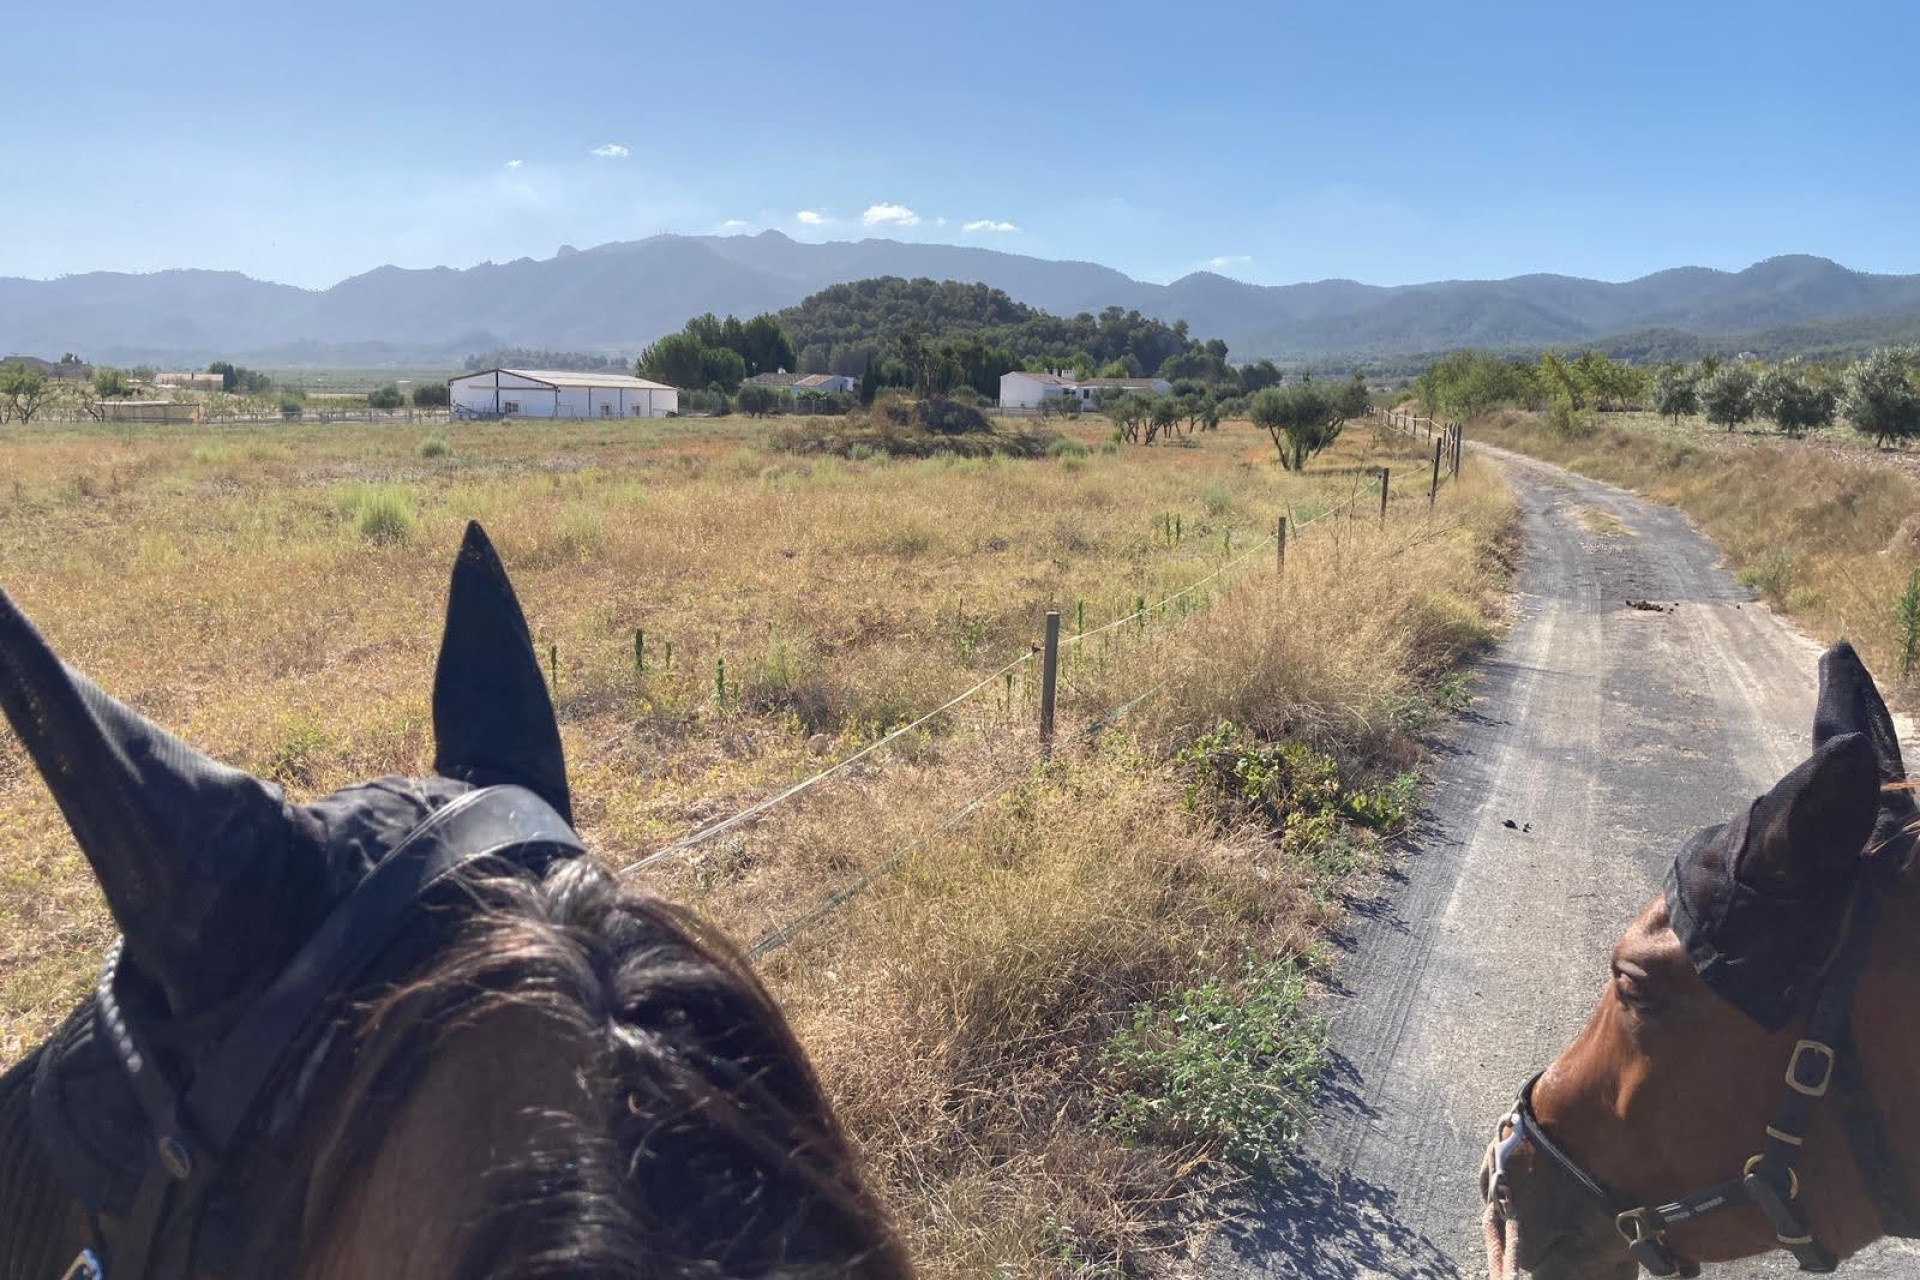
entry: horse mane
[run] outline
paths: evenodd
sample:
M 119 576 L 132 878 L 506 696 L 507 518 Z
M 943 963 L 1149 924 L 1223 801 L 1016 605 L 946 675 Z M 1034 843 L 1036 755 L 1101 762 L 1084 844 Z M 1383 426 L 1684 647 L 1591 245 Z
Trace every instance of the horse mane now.
M 465 1226 L 457 1256 L 445 1259 L 449 1280 L 530 1280 L 535 1277 L 908 1277 L 912 1270 L 886 1215 L 859 1178 L 855 1157 L 782 1015 L 739 951 L 682 907 L 623 887 L 597 860 L 559 860 L 540 873 L 497 866 L 460 884 L 461 908 L 427 932 L 444 934 L 404 979 L 366 1002 L 350 1041 L 353 1069 L 344 1093 L 321 1109 L 342 1119 L 316 1152 L 301 1217 L 324 1225 L 350 1195 L 434 1058 L 455 1035 L 485 1035 L 490 1014 L 529 1014 L 552 1028 L 558 1052 L 578 1052 L 587 1114 L 545 1111 L 536 1148 L 486 1171 L 486 1212 Z

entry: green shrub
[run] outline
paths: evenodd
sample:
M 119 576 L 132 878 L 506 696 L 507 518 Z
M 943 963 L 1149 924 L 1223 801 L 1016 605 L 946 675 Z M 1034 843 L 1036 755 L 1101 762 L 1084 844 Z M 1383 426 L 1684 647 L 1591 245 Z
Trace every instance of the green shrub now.
M 1068 437 L 1061 437 L 1050 444 L 1047 450 L 1048 456 L 1058 459 L 1074 459 L 1079 460 L 1087 458 L 1091 452 L 1086 445 L 1075 439 Z
M 450 390 L 446 384 L 437 382 L 416 386 L 411 393 L 411 399 L 414 406 L 420 408 L 441 408 L 448 407 L 450 403 Z
M 1309 1009 L 1303 964 L 1293 958 L 1262 962 L 1247 956 L 1237 980 L 1214 980 L 1137 1008 L 1131 1026 L 1108 1042 L 1100 1060 L 1112 1098 L 1111 1123 L 1128 1141 L 1153 1140 L 1179 1145 L 1201 1144 L 1219 1150 L 1229 1161 L 1250 1170 L 1273 1170 L 1298 1134 L 1328 1060 L 1326 1024 Z
M 405 403 L 405 397 L 394 384 L 388 384 L 369 393 L 367 399 L 370 410 L 391 411 L 402 408 Z
M 451 447 L 448 441 L 442 437 L 436 436 L 431 436 L 423 440 L 420 447 L 420 457 L 427 459 L 435 459 L 449 456 L 451 452 Z
M 941 435 L 982 434 L 991 432 L 991 423 L 979 410 L 951 399 L 937 397 L 920 402 L 916 415 L 921 425 L 929 432 Z
M 404 487 L 396 485 L 372 485 L 356 484 L 344 487 L 337 500 L 337 508 L 343 516 L 354 522 L 361 536 L 376 545 L 399 545 L 410 541 L 415 530 L 416 520 L 410 495 Z

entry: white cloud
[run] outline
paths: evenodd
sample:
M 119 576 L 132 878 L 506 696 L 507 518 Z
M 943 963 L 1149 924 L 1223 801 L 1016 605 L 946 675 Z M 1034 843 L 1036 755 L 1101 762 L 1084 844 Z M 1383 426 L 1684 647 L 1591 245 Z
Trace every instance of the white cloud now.
M 887 203 L 878 203 L 869 207 L 862 216 L 863 223 L 869 227 L 884 225 L 903 227 L 911 227 L 919 225 L 921 218 L 912 210 L 902 205 Z
M 748 221 L 741 219 L 727 219 L 722 224 L 722 230 L 738 230 L 745 229 L 751 225 Z
M 821 226 L 828 220 L 824 214 L 818 211 L 808 209 L 804 209 L 797 212 L 795 216 L 800 223 L 810 226 Z
M 1201 265 L 1214 270 L 1222 270 L 1250 264 L 1253 260 L 1252 255 L 1220 255 L 1208 259 Z
M 617 143 L 609 143 L 593 149 L 590 154 L 600 158 L 628 158 L 632 154 L 629 148 Z
M 512 159 L 504 163 L 504 167 L 511 170 L 520 168 L 524 162 L 519 159 Z
M 1019 228 L 1009 221 L 988 219 L 980 219 L 968 222 L 963 227 L 964 231 L 970 233 L 988 232 L 993 233 L 1011 233 L 1018 232 Z

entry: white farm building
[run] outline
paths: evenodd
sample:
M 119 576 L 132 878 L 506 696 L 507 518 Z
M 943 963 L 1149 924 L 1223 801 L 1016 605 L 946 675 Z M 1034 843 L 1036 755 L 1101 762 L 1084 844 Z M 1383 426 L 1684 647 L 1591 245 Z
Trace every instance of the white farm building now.
M 1095 378 L 1079 379 L 1064 370 L 1045 372 L 1012 371 L 1001 376 L 999 404 L 1006 408 L 1041 408 L 1046 402 L 1072 400 L 1089 409 L 1102 390 L 1116 390 L 1145 395 L 1165 394 L 1171 390 L 1171 382 L 1161 378 Z
M 453 377 L 448 382 L 451 411 L 455 417 L 493 417 L 516 416 L 554 418 L 661 417 L 678 412 L 678 391 L 672 387 L 625 374 L 495 368 Z

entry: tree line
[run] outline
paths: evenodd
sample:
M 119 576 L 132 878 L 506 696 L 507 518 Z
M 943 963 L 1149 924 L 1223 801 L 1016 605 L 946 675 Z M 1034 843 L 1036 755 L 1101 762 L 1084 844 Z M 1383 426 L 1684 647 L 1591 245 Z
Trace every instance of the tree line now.
M 797 368 L 794 346 L 775 317 L 764 313 L 744 322 L 731 315 L 722 320 L 708 312 L 689 321 L 681 332 L 663 337 L 643 350 L 636 363 L 637 376 L 683 389 L 707 388 L 731 395 L 748 379 L 759 374 Z
M 1547 410 L 1556 426 L 1569 427 L 1586 411 L 1651 410 L 1673 420 L 1697 415 L 1728 431 L 1758 420 L 1770 421 L 1784 436 L 1797 437 L 1843 422 L 1882 445 L 1902 444 L 1920 437 L 1920 346 L 1882 348 L 1854 361 L 1778 362 L 1708 356 L 1689 363 L 1667 362 L 1653 368 L 1636 367 L 1591 350 L 1570 356 L 1550 351 L 1533 361 L 1468 350 L 1453 353 L 1430 366 L 1414 383 L 1414 392 L 1427 410 L 1463 420 L 1502 406 Z
M 467 356 L 463 362 L 464 369 L 469 372 L 509 367 L 527 369 L 591 372 L 625 372 L 628 366 L 625 358 L 575 351 L 554 351 L 514 347 L 505 347 Z

